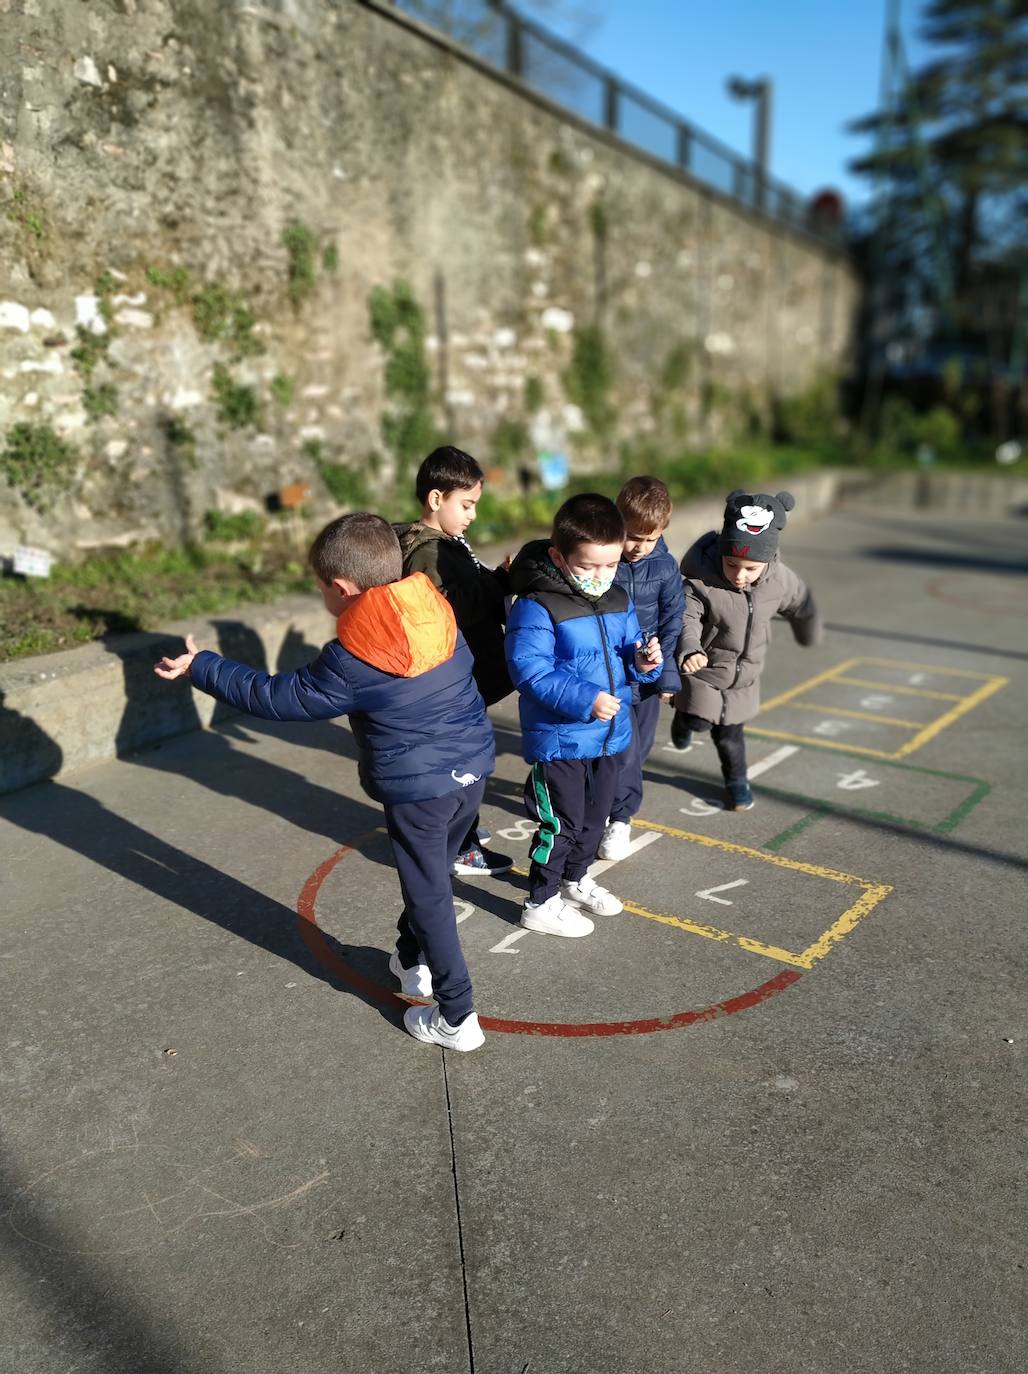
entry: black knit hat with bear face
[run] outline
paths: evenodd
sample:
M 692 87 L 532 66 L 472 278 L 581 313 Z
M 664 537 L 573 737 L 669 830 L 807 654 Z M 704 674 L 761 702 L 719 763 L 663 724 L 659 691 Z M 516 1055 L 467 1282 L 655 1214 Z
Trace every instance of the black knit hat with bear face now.
M 748 493 L 737 489 L 729 495 L 726 502 L 724 526 L 719 537 L 719 550 L 722 556 L 740 558 L 765 563 L 771 561 L 778 549 L 778 533 L 786 526 L 786 513 L 794 508 L 795 500 L 789 492 L 779 492 L 776 497 L 765 493 Z

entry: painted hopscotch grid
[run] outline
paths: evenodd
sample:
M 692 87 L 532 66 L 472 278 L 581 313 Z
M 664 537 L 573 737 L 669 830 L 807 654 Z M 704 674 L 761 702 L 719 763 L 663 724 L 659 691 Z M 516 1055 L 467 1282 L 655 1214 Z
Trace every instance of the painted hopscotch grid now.
M 735 945 L 747 951 L 799 969 L 809 970 L 835 948 L 894 888 L 888 884 L 878 883 L 830 868 L 788 859 L 783 856 L 636 818 L 633 826 L 751 859 L 783 869 L 858 888 L 861 894 L 814 942 L 798 953 L 740 934 L 678 916 L 651 911 L 629 901 L 624 901 L 624 909 L 633 914 L 713 940 Z
M 857 745 L 847 739 L 836 742 L 821 735 L 776 729 L 757 724 L 747 727 L 751 733 L 886 760 L 896 760 L 908 756 L 1009 683 L 1009 678 L 955 669 L 869 657 L 855 657 L 805 681 L 763 704 L 757 720 L 784 706 L 820 714 L 826 721 L 837 717 L 845 721 L 860 720 L 882 727 L 912 732 L 911 737 L 892 750 Z M 799 698 L 833 686 L 862 689 L 881 697 L 891 697 L 890 711 L 902 710 L 895 698 L 921 699 L 936 704 L 937 714 L 926 720 L 885 713 L 884 709 L 867 710 L 835 705 L 814 699 L 805 701 Z M 951 691 L 920 685 L 926 680 L 958 679 L 958 683 L 975 682 L 979 685 L 969 691 Z M 901 683 L 875 675 L 875 669 L 906 675 L 908 681 Z

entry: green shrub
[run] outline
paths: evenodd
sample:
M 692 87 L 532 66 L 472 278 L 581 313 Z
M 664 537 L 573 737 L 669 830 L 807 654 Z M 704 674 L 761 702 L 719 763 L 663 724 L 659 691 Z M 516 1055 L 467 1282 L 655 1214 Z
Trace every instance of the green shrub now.
M 272 377 L 269 387 L 272 397 L 280 407 L 285 408 L 291 404 L 295 393 L 295 384 L 291 378 L 279 373 Z
M 257 425 L 261 417 L 261 409 L 256 390 L 253 386 L 236 383 L 228 369 L 222 363 L 216 363 L 213 371 L 212 388 L 218 418 L 231 428 L 238 429 Z
M 216 282 L 204 286 L 192 298 L 192 310 L 194 323 L 200 337 L 208 341 L 226 341 L 231 345 L 236 357 L 255 356 L 264 352 L 264 345 L 253 333 L 256 321 L 241 292 L 230 289 Z
M 382 436 L 395 458 L 397 484 L 402 487 L 412 466 L 439 444 L 440 437 L 433 417 L 429 368 L 425 355 L 425 329 L 423 312 L 407 283 L 397 282 L 391 290 L 381 287 L 372 289 L 368 302 L 371 333 L 386 353 L 385 390 L 392 407 L 381 417 Z
M 256 539 L 264 530 L 264 520 L 257 512 L 247 511 L 230 514 L 215 510 L 208 510 L 204 516 L 204 527 L 208 538 L 214 542 L 229 542 Z
M 368 504 L 368 489 L 366 477 L 363 472 L 343 463 L 324 461 L 320 461 L 318 465 L 319 472 L 334 501 L 340 506 L 353 510 L 366 508 Z
M 109 383 L 105 383 L 98 386 L 88 386 L 83 390 L 82 403 L 90 422 L 95 422 L 103 417 L 116 414 L 118 410 L 118 392 L 116 386 Z
M 879 462 L 897 458 L 912 459 L 923 445 L 930 447 L 936 457 L 944 459 L 955 457 L 960 449 L 962 430 L 960 420 L 952 411 L 941 405 L 926 412 L 919 412 L 907 401 L 900 397 L 887 397 L 882 407 L 878 440 L 873 456 Z
M 191 282 L 190 272 L 184 267 L 163 268 L 151 266 L 146 269 L 146 277 L 153 286 L 169 290 L 173 295 L 177 305 L 184 305 L 188 299 Z
M 282 235 L 282 241 L 287 253 L 288 294 L 294 305 L 298 305 L 312 291 L 315 284 L 315 252 L 317 244 L 316 234 L 306 225 L 297 221 L 287 226 Z
M 76 456 L 75 452 L 49 425 L 20 422 L 7 432 L 4 449 L 0 455 L 0 473 L 11 488 L 18 491 L 29 506 L 41 512 L 49 509 L 57 495 L 68 488 Z
M 838 384 L 834 378 L 823 377 L 802 392 L 790 397 L 781 397 L 776 400 L 774 420 L 775 437 L 782 440 L 801 443 L 820 440 L 834 435 L 838 431 L 839 413 Z
M 563 378 L 565 389 L 569 399 L 581 409 L 594 436 L 600 440 L 607 436 L 613 423 L 614 415 L 610 394 L 614 378 L 613 362 L 604 333 L 598 325 L 586 325 L 576 331 L 572 358 Z

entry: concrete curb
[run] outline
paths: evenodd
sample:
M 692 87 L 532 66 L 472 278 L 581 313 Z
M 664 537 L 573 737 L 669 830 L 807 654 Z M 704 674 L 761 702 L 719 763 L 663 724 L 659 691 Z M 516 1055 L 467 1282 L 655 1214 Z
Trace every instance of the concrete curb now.
M 76 649 L 0 665 L 0 793 L 10 792 L 53 776 L 65 776 L 225 718 L 232 712 L 184 684 L 165 684 L 153 675 L 153 662 L 165 653 L 180 652 L 185 633 L 192 633 L 200 644 L 269 671 L 288 671 L 310 660 L 332 632 L 320 599 L 312 594 L 205 619 L 171 623 L 165 632 L 118 636 Z M 864 471 L 826 470 L 774 484 L 796 495 L 795 522 L 825 513 L 842 494 L 879 486 L 881 479 Z M 721 524 L 723 498 L 679 504 L 667 534 L 668 545 L 679 555 L 699 535 Z M 916 472 L 897 486 L 895 504 L 916 504 Z M 507 550 L 481 550 L 498 561 Z

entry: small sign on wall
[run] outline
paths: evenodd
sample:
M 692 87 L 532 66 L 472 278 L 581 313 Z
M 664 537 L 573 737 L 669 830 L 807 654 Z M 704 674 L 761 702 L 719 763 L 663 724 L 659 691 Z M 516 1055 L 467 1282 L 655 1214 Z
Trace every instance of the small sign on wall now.
M 29 546 L 15 546 L 12 567 L 12 572 L 28 577 L 38 577 L 45 578 L 49 577 L 54 557 L 45 549 Z

